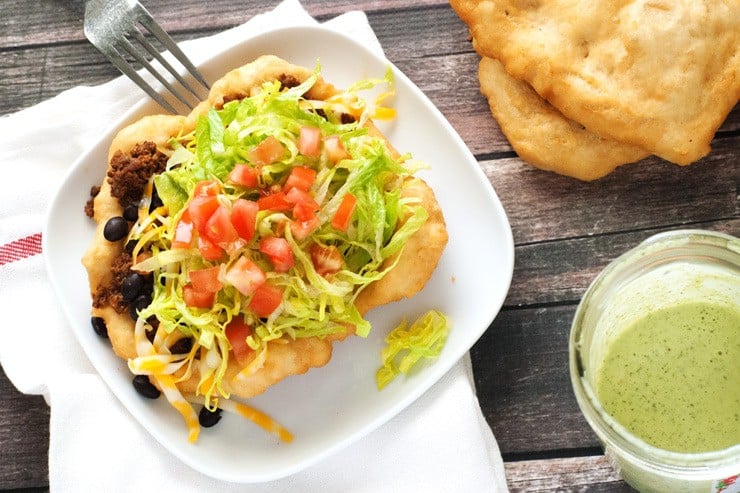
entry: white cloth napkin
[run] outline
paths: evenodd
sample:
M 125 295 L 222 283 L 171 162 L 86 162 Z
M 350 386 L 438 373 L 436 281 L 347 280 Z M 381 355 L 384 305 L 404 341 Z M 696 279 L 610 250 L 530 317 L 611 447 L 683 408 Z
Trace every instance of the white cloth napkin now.
M 481 412 L 476 396 L 468 355 L 414 404 L 376 431 L 333 456 L 295 475 L 268 483 L 243 485 L 217 481 L 188 467 L 158 444 L 126 411 L 95 372 L 68 327 L 47 278 L 40 251 L 40 231 L 50 199 L 68 168 L 100 134 L 100 122 L 114 122 L 143 95 L 130 81 L 122 77 L 96 87 L 76 87 L 38 105 L 0 119 L 0 164 L 4 176 L 0 183 L 0 312 L 5 317 L 0 327 L 0 362 L 7 376 L 21 392 L 43 395 L 51 407 L 49 477 L 51 491 L 271 491 L 330 492 L 507 491 L 502 460 L 495 439 Z M 211 37 L 185 42 L 180 45 L 195 63 L 205 58 L 212 46 L 231 46 L 248 35 L 282 26 L 316 24 L 296 0 L 286 0 L 270 12 L 253 17 L 249 22 Z M 327 22 L 325 26 L 351 34 L 383 52 L 363 12 L 349 12 Z

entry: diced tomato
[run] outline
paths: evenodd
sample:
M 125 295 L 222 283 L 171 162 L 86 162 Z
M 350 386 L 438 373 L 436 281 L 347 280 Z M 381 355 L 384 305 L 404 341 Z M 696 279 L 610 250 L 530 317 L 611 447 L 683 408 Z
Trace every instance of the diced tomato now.
M 231 222 L 240 237 L 248 241 L 253 237 L 256 225 L 256 218 L 259 208 L 257 202 L 244 199 L 237 199 L 233 204 L 231 212 Z
M 301 154 L 312 157 L 318 157 L 321 151 L 320 147 L 321 139 L 321 133 L 319 127 L 301 126 L 298 142 L 298 149 Z
M 349 225 L 353 213 L 356 206 L 357 199 L 352 193 L 346 193 L 332 219 L 331 224 L 334 228 L 342 231 L 346 231 Z
M 226 281 L 232 285 L 243 294 L 247 296 L 251 295 L 260 285 L 264 284 L 266 278 L 265 274 L 259 266 L 245 257 L 240 257 L 229 269 L 226 273 L 225 277 Z
M 224 250 L 219 246 L 213 242 L 209 239 L 203 236 L 198 236 L 198 247 L 200 252 L 204 259 L 211 261 L 220 260 L 224 254 Z
M 205 230 L 202 234 L 206 236 L 212 241 L 223 248 L 227 245 L 237 240 L 239 236 L 231 221 L 231 212 L 226 206 L 220 205 L 207 221 Z
M 248 152 L 249 159 L 256 164 L 261 165 L 269 165 L 281 159 L 285 152 L 285 149 L 278 139 L 271 135 L 266 138 Z
M 257 203 L 260 210 L 287 211 L 293 207 L 293 204 L 287 201 L 286 198 L 285 193 L 281 192 L 277 192 L 258 198 Z
M 313 244 L 310 250 L 310 254 L 315 270 L 322 276 L 335 273 L 342 269 L 343 262 L 343 258 L 340 252 L 336 246 L 326 246 L 318 244 Z
M 221 186 L 218 180 L 204 180 L 197 183 L 194 188 L 194 196 L 215 196 L 219 194 L 221 190 Z
M 296 187 L 289 190 L 285 195 L 285 200 L 293 204 L 304 203 L 308 204 L 314 207 L 318 210 L 319 206 L 309 192 L 300 189 Z
M 252 330 L 243 320 L 239 315 L 238 317 L 233 318 L 225 328 L 225 334 L 231 346 L 231 348 L 237 361 L 242 365 L 246 365 L 249 357 L 253 351 L 247 343 L 247 338 L 252 334 Z
M 197 290 L 192 284 L 187 284 L 183 286 L 183 298 L 187 306 L 198 308 L 211 308 L 215 299 L 216 292 L 201 291 Z
M 216 196 L 204 195 L 196 195 L 190 202 L 187 210 L 193 224 L 198 232 L 202 235 L 206 230 L 206 226 L 211 216 L 220 206 L 219 202 Z
M 328 136 L 324 141 L 324 147 L 326 151 L 327 158 L 333 163 L 336 163 L 342 160 L 351 158 L 351 156 L 342 144 L 340 137 L 336 135 Z
M 274 267 L 275 271 L 283 273 L 288 271 L 294 264 L 294 260 L 293 253 L 288 242 L 285 238 L 274 236 L 264 237 L 260 242 L 259 250 L 266 255 Z
M 309 219 L 304 221 L 300 221 L 296 220 L 290 222 L 290 226 L 291 232 L 294 238 L 298 240 L 302 240 L 308 237 L 313 231 L 319 227 L 320 223 L 318 217 L 314 215 L 313 217 Z
M 300 202 L 295 205 L 293 209 L 293 216 L 296 221 L 301 222 L 313 222 L 316 217 L 316 213 L 319 209 L 319 208 L 314 201 L 313 204 L 306 202 Z
M 281 305 L 284 289 L 266 282 L 256 289 L 248 306 L 258 317 L 267 317 L 275 311 Z
M 255 168 L 247 164 L 236 164 L 233 169 L 229 174 L 228 179 L 231 182 L 246 188 L 257 188 L 259 180 L 258 179 L 259 171 Z
M 285 196 L 286 200 L 291 203 L 295 204 L 293 208 L 293 218 L 300 222 L 312 221 L 320 207 L 310 194 L 310 193 L 295 187 L 289 190 Z
M 189 279 L 194 289 L 201 292 L 207 292 L 214 293 L 219 291 L 223 286 L 222 282 L 219 279 L 220 268 L 217 266 L 191 271 L 189 273 Z
M 175 228 L 174 236 L 171 245 L 173 249 L 182 248 L 190 248 L 193 238 L 193 225 L 187 209 L 186 209 L 179 220 Z
M 284 190 L 287 192 L 294 188 L 304 191 L 308 191 L 315 180 L 316 176 L 316 171 L 311 168 L 303 166 L 297 166 L 292 168 L 291 172 L 288 177 L 284 186 Z

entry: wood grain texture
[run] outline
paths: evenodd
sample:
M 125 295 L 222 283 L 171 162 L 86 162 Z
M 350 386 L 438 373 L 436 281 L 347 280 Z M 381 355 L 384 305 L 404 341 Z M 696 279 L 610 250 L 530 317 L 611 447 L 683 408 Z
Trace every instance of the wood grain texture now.
M 508 478 L 513 478 L 508 481 L 511 493 L 528 493 L 561 491 L 591 493 L 627 493 L 636 491 L 619 479 L 603 456 L 560 459 L 523 461 L 505 464 L 505 469 Z
M 471 350 L 476 386 L 483 413 L 490 424 L 504 456 L 521 457 L 524 453 L 541 454 L 549 450 L 598 448 L 598 442 L 580 413 L 571 389 L 567 368 L 567 351 L 568 329 L 576 306 L 557 306 L 559 307 L 502 310 L 492 325 Z
M 48 467 L 47 455 L 48 451 L 49 409 L 42 397 L 25 395 L 18 392 L 9 381 L 0 367 L 0 392 L 2 396 L 0 408 L 0 489 L 44 487 L 47 483 Z
M 740 235 L 738 185 L 740 158 L 740 109 L 735 107 L 714 140 L 712 153 L 692 166 L 682 168 L 653 157 L 621 168 L 605 178 L 589 184 L 535 169 L 517 158 L 492 116 L 479 90 L 477 75 L 478 56 L 472 49 L 466 28 L 444 0 L 303 0 L 306 10 L 321 21 L 351 9 L 364 10 L 389 59 L 423 90 L 455 128 L 476 157 L 509 215 L 516 246 L 515 274 L 503 309 L 471 351 L 481 409 L 497 438 L 506 462 L 507 481 L 512 491 L 631 492 L 599 454 L 599 443 L 580 413 L 572 393 L 567 370 L 568 330 L 579 299 L 596 274 L 614 258 L 656 232 L 686 227 L 705 228 Z M 0 116 L 46 100 L 73 86 L 102 84 L 119 74 L 82 36 L 80 0 L 4 0 L 0 5 Z M 0 489 L 29 488 L 43 491 L 48 483 L 47 466 L 49 409 L 40 397 L 20 395 L 0 371 Z M 244 22 L 254 14 L 278 4 L 280 0 L 158 0 L 142 1 L 177 41 L 208 35 Z
M 23 0 L 3 0 L 3 9 L 7 11 L 4 28 L 0 33 L 0 46 L 32 46 L 80 41 L 84 39 L 82 28 L 83 2 L 76 0 L 37 0 L 30 2 Z M 175 33 L 186 31 L 218 31 L 244 23 L 257 13 L 273 9 L 281 0 L 204 1 L 198 0 L 143 0 L 142 3 L 168 32 Z M 302 4 L 309 14 L 320 20 L 335 16 L 350 10 L 361 10 L 367 12 L 411 9 L 419 10 L 432 6 L 447 6 L 447 2 L 439 0 L 395 0 L 389 9 L 389 2 L 366 0 L 303 0 Z M 53 16 L 53 26 L 48 25 Z
M 618 168 L 615 172 L 597 181 L 586 183 L 534 168 L 515 157 L 480 161 L 481 167 L 499 196 L 511 222 L 516 245 L 524 245 L 541 241 L 607 234 L 628 230 L 645 230 L 657 227 L 668 228 L 688 227 L 692 224 L 718 218 L 732 218 L 738 216 L 738 173 L 740 169 L 740 135 L 714 140 L 712 153 L 691 166 L 680 167 L 654 157 Z

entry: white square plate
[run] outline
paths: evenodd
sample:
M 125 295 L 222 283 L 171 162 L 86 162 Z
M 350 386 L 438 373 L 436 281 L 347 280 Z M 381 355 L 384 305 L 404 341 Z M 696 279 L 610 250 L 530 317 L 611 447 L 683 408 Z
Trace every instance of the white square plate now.
M 197 443 L 189 444 L 183 419 L 163 398 L 153 401 L 141 398 L 134 390 L 126 363 L 114 355 L 107 340 L 97 337 L 90 326 L 90 298 L 86 273 L 79 261 L 93 237 L 95 225 L 81 212 L 91 185 L 99 184 L 105 175 L 108 147 L 116 130 L 140 117 L 146 111 L 157 112 L 153 104 L 139 105 L 77 162 L 66 178 L 50 208 L 44 235 L 44 250 L 49 274 L 76 336 L 95 368 L 127 409 L 168 450 L 195 469 L 213 477 L 234 482 L 258 482 L 280 478 L 296 472 L 354 442 L 395 416 L 434 384 L 464 355 L 490 325 L 506 297 L 513 270 L 513 240 L 507 217 L 493 189 L 465 144 L 438 110 L 406 76 L 392 66 L 395 75 L 397 120 L 381 127 L 395 147 L 432 166 L 419 174 L 434 190 L 445 214 L 450 240 L 434 276 L 423 291 L 410 299 L 375 309 L 367 315 L 373 329 L 368 339 L 355 338 L 336 345 L 329 365 L 289 378 L 248 403 L 266 412 L 294 433 L 295 440 L 285 444 L 238 416 L 226 415 L 215 428 L 203 430 Z M 319 58 L 324 78 L 340 88 L 366 77 L 382 77 L 390 63 L 343 35 L 321 27 L 297 27 L 278 30 L 251 38 L 209 60 L 200 67 L 208 80 L 215 80 L 226 72 L 263 54 L 274 54 L 296 64 L 313 67 Z M 408 377 L 401 376 L 379 393 L 374 379 L 385 334 L 405 317 L 410 321 L 430 309 L 440 309 L 449 316 L 453 327 L 439 360 Z

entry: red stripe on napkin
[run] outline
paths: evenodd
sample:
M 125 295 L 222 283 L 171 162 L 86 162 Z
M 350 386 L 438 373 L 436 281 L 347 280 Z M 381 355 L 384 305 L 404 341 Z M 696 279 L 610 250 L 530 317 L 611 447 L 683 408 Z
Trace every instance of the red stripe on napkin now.
M 42 253 L 42 248 L 41 243 L 42 237 L 41 233 L 35 233 L 35 234 L 22 238 L 0 246 L 0 266 L 12 262 L 36 255 Z

